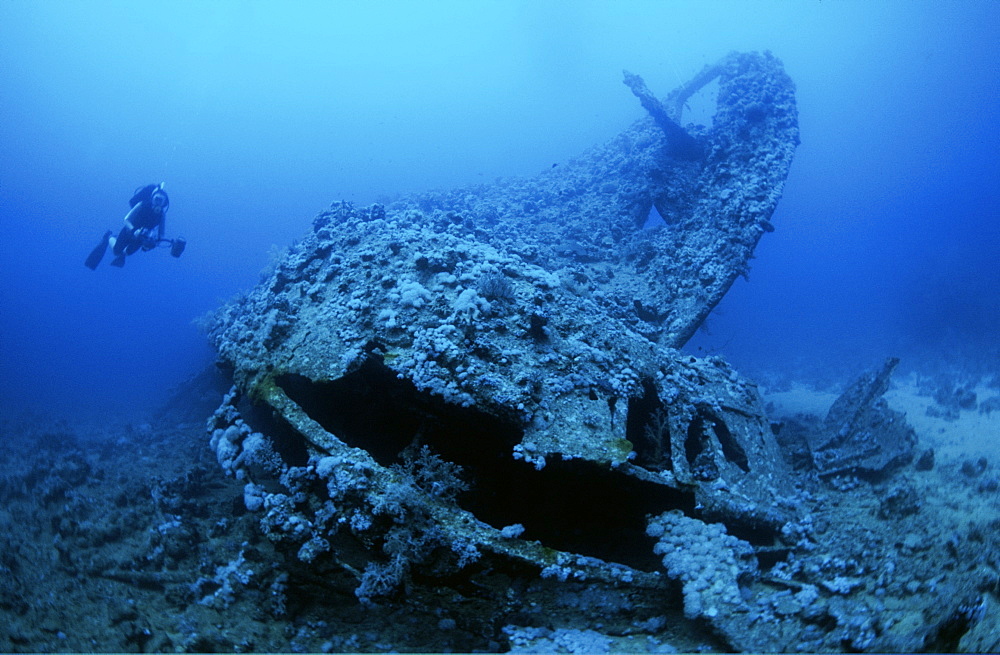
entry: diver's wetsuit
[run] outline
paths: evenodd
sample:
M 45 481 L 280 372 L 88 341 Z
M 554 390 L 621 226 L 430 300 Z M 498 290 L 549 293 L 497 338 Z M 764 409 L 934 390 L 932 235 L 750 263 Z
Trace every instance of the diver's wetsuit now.
M 166 200 L 160 213 L 154 209 L 152 198 L 154 191 L 166 196 L 165 192 L 160 189 L 160 185 L 151 184 L 136 190 L 130 201 L 131 210 L 125 219 L 125 225 L 120 232 L 113 247 L 113 252 L 117 258 L 134 253 L 141 247 L 146 250 L 152 249 L 164 234 L 166 213 L 170 200 Z M 142 238 L 143 233 L 148 237 L 155 228 L 155 237 L 149 238 Z M 124 259 L 118 259 L 122 264 Z
M 125 224 L 116 238 L 112 238 L 112 231 L 108 230 L 85 260 L 83 265 L 95 271 L 110 245 L 115 255 L 110 265 L 117 267 L 124 266 L 126 256 L 132 254 L 141 248 L 145 251 L 151 250 L 164 241 L 165 217 L 170 203 L 162 183 L 147 185 L 136 190 L 130 201 L 130 210 L 124 219 Z M 182 237 L 171 241 L 171 256 L 179 257 L 185 248 L 186 242 Z

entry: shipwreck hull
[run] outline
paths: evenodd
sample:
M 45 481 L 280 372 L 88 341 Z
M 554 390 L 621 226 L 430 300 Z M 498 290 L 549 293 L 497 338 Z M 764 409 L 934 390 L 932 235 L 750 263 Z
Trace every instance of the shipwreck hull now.
M 659 104 L 659 115 L 636 123 L 610 142 L 533 178 L 409 196 L 387 206 L 336 204 L 315 219 L 312 230 L 258 287 L 220 309 L 210 336 L 236 386 L 209 424 L 220 465 L 247 482 L 246 507 L 262 513 L 262 528 L 273 540 L 293 545 L 302 562 L 330 561 L 358 576 L 358 596 L 369 603 L 397 592 L 416 572 L 451 579 L 482 561 L 510 562 L 547 580 L 590 580 L 662 591 L 669 578 L 683 583 L 688 617 L 708 619 L 732 646 L 755 647 L 738 636 L 745 625 L 737 585 L 752 584 L 759 556 L 772 550 L 788 515 L 788 475 L 754 387 L 718 358 L 700 360 L 677 352 L 738 277 L 745 273 L 757 240 L 767 231 L 798 141 L 794 86 L 770 54 L 730 54 Z M 718 107 L 711 128 L 688 128 L 683 153 L 676 147 L 680 110 L 689 95 L 717 79 Z M 687 533 L 708 545 L 717 580 L 689 580 L 688 561 L 663 556 Z M 667 224 L 652 229 L 644 225 L 654 205 Z

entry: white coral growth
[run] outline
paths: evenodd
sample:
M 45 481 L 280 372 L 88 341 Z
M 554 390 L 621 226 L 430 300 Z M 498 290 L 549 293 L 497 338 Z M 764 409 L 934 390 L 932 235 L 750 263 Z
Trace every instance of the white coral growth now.
M 646 534 L 658 539 L 653 551 L 663 557 L 663 563 L 669 575 L 682 583 L 685 615 L 689 618 L 705 617 L 710 619 L 722 613 L 743 607 L 738 581 L 739 575 L 756 572 L 756 564 L 750 544 L 726 533 L 725 527 L 720 524 L 708 524 L 685 515 L 680 510 L 672 510 L 651 519 Z

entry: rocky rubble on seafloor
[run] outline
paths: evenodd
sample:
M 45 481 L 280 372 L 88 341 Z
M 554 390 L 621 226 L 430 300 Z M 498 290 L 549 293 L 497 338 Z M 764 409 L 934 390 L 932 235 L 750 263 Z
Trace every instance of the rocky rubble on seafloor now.
M 313 542 L 305 549 L 268 531 L 273 525 L 262 521 L 263 494 L 247 493 L 246 484 L 224 475 L 205 443 L 200 417 L 212 409 L 190 386 L 168 411 L 137 425 L 103 425 L 94 433 L 66 423 L 52 425 L 45 417 L 0 421 L 4 447 L 0 452 L 0 650 L 7 652 L 96 651 L 137 652 L 266 651 L 297 652 L 338 651 L 688 652 L 732 649 L 731 640 L 703 618 L 730 614 L 730 628 L 743 621 L 740 638 L 772 651 L 929 651 L 998 652 L 1000 621 L 996 608 L 1000 579 L 1000 492 L 980 482 L 996 469 L 990 458 L 938 456 L 930 469 L 902 463 L 889 475 L 821 479 L 813 469 L 794 472 L 792 503 L 797 519 L 782 526 L 777 548 L 769 551 L 728 533 L 728 527 L 675 509 L 648 517 L 649 559 L 645 572 L 584 555 L 565 557 L 546 570 L 484 555 L 454 573 L 433 566 L 434 556 L 412 566 L 403 589 L 365 604 L 357 602 L 358 575 L 373 554 L 353 539 L 340 539 L 335 560 Z M 247 471 L 284 466 L 259 432 L 243 437 Z M 405 514 L 414 530 L 434 530 L 418 503 Z M 417 500 L 404 485 L 378 503 Z M 587 566 L 615 572 L 613 581 L 579 574 Z M 304 514 L 317 495 L 305 493 L 289 500 Z M 510 539 L 522 535 L 525 526 L 507 525 L 501 530 Z M 326 476 L 340 468 L 329 460 L 316 467 Z M 969 461 L 984 472 L 970 477 Z M 282 486 L 263 479 L 271 494 Z M 431 457 L 424 465 L 442 466 Z

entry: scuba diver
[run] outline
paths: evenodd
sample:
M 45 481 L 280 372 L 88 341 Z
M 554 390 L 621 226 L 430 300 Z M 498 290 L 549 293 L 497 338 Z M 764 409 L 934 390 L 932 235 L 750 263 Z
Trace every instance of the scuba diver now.
M 124 267 L 125 258 L 139 250 L 148 251 L 162 244 L 169 244 L 172 256 L 179 257 L 186 246 L 184 238 L 164 239 L 165 218 L 169 205 L 169 199 L 164 189 L 164 183 L 147 185 L 137 189 L 130 200 L 130 210 L 124 220 L 124 225 L 116 238 L 112 236 L 113 232 L 109 229 L 84 262 L 87 267 L 94 271 L 102 260 L 110 244 L 114 256 L 110 265 L 117 267 Z

